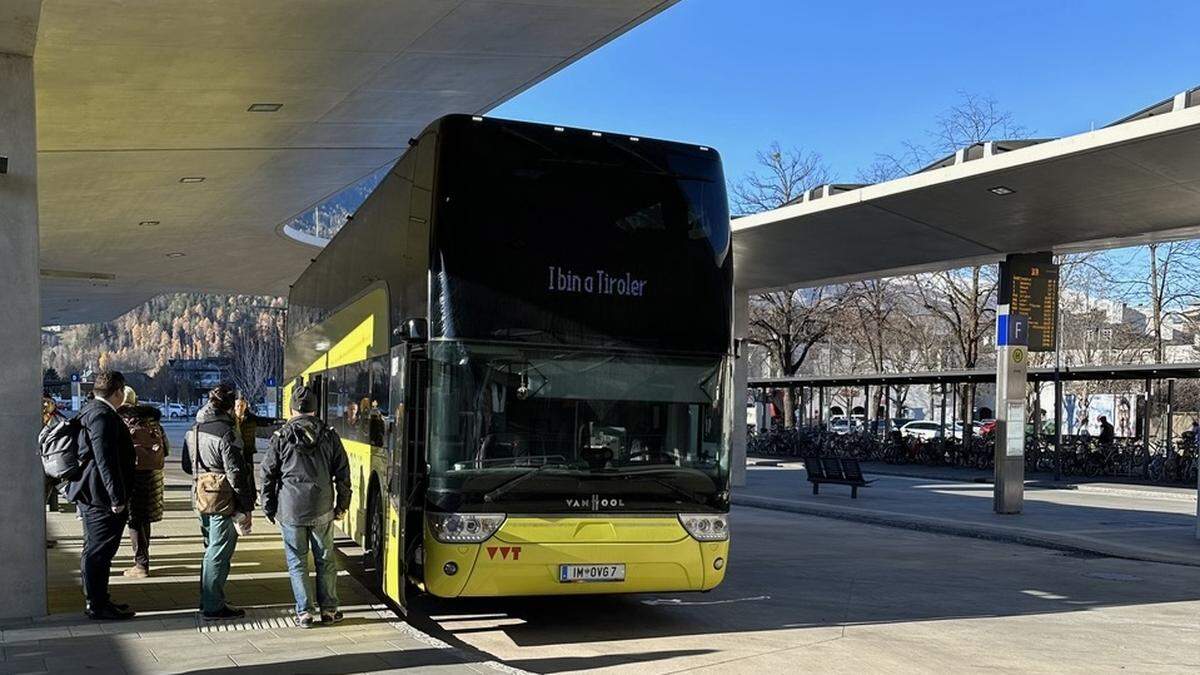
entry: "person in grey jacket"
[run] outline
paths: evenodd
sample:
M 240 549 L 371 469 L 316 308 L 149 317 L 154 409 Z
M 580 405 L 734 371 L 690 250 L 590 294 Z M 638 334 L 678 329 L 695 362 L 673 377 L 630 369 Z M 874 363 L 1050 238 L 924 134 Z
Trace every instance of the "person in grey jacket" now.
M 350 472 L 346 452 L 336 431 L 324 424 L 316 415 L 318 397 L 313 390 L 300 386 L 292 394 L 293 417 L 273 435 L 262 466 L 263 511 L 268 520 L 280 526 L 295 600 L 296 624 L 303 628 L 311 628 L 316 622 L 314 607 L 308 590 L 308 554 L 311 546 L 316 570 L 316 592 L 322 624 L 333 624 L 342 620 L 336 585 L 337 572 L 333 536 L 334 521 L 341 518 L 349 508 L 351 496 Z
M 234 513 L 230 515 L 200 514 L 200 523 L 205 549 L 201 572 L 201 610 L 206 621 L 242 617 L 245 611 L 227 604 L 224 591 L 238 537 L 235 522 L 243 518 L 248 521 L 256 500 L 252 466 L 248 465 L 232 413 L 236 397 L 234 389 L 222 383 L 209 392 L 209 402 L 197 414 L 196 423 L 185 436 L 182 455 L 183 470 L 190 475 L 208 472 L 223 473 L 234 492 Z

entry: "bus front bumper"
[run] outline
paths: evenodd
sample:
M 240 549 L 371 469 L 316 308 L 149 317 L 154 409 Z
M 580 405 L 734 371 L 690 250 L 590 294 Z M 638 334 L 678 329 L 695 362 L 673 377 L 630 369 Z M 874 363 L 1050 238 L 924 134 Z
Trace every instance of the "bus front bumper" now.
M 439 597 L 475 597 L 697 591 L 711 590 L 722 582 L 728 560 L 729 541 L 701 542 L 688 535 L 676 518 L 651 517 L 602 519 L 569 517 L 509 517 L 495 535 L 481 544 L 443 544 L 426 531 L 424 574 L 426 590 Z M 624 565 L 625 579 L 616 581 L 561 581 L 561 565 Z

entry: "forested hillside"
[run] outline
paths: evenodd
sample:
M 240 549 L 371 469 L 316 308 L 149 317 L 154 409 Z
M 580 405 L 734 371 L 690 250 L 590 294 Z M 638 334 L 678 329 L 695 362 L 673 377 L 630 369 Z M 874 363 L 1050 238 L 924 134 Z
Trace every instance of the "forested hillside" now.
M 153 375 L 170 359 L 225 356 L 233 358 L 235 369 L 240 361 L 265 355 L 273 362 L 282 344 L 285 301 L 280 298 L 252 296 L 228 296 L 187 293 L 160 296 L 108 323 L 73 326 L 43 333 L 43 368 L 52 368 L 63 377 L 104 367 Z

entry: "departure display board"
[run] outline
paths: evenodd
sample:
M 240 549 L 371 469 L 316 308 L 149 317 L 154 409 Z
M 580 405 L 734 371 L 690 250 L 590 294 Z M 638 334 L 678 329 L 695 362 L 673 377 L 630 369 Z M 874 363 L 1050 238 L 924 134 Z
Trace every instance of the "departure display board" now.
M 1032 352 L 1054 351 L 1056 342 L 1059 271 L 1050 252 L 1009 255 L 1001 265 L 999 304 L 1009 304 L 1009 314 L 1024 316 L 1028 321 L 1028 350 Z

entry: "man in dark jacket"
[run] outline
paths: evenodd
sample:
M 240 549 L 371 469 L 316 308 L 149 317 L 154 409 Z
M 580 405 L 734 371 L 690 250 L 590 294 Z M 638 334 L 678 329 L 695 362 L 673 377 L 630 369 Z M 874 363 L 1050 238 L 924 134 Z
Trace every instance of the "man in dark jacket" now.
M 95 620 L 125 620 L 135 616 L 128 606 L 112 603 L 109 594 L 109 577 L 113 558 L 119 548 L 128 515 L 128 507 L 134 479 L 135 461 L 133 443 L 127 427 L 116 411 L 125 401 L 125 380 L 121 372 L 105 371 L 96 375 L 93 391 L 96 396 L 84 406 L 79 416 L 82 427 L 79 442 L 79 452 L 83 468 L 79 477 L 68 484 L 66 497 L 78 505 L 84 528 L 84 544 L 81 554 L 81 577 L 87 601 L 85 613 Z
M 315 415 L 317 404 L 317 393 L 301 385 L 292 394 L 292 407 L 295 414 L 272 438 L 262 465 L 263 510 L 268 520 L 280 525 L 295 600 L 296 622 L 301 628 L 311 628 L 316 621 L 314 608 L 307 586 L 307 558 L 311 546 L 316 570 L 316 593 L 322 623 L 334 624 L 342 620 L 336 585 L 337 572 L 333 536 L 334 521 L 341 518 L 349 508 L 351 496 L 350 472 L 346 452 L 338 434 Z
M 236 398 L 234 390 L 226 385 L 219 385 L 209 392 L 209 402 L 197 414 L 196 423 L 184 438 L 182 459 L 183 471 L 192 475 L 203 473 L 223 473 L 234 494 L 234 513 L 230 515 L 200 514 L 201 530 L 205 548 L 201 572 L 201 610 L 206 621 L 244 617 L 245 611 L 226 604 L 224 589 L 238 537 L 236 522 L 249 522 L 256 498 L 251 466 L 247 464 L 241 441 L 232 413 Z

